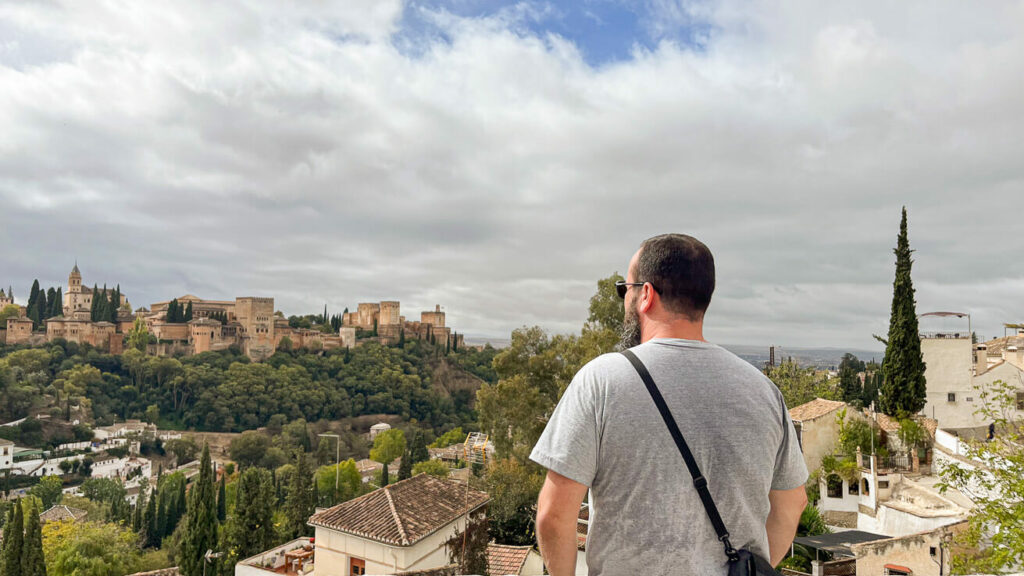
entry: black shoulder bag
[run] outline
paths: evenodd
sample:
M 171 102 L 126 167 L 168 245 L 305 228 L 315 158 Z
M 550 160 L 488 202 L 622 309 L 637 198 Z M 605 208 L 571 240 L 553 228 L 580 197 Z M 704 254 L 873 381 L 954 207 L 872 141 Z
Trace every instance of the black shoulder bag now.
M 730 542 L 730 536 L 709 491 L 707 480 L 702 474 L 657 386 L 643 363 L 629 349 L 621 352 L 631 363 L 645 384 L 665 423 L 693 479 L 693 483 L 709 518 L 729 560 L 729 576 L 780 576 L 771 565 L 769 561 L 745 549 L 735 549 Z

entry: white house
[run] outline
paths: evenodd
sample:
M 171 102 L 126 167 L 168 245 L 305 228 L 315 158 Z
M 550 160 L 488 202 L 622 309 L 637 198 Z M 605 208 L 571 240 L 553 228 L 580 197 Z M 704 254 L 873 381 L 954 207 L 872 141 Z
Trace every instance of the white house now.
M 0 439 L 0 470 L 7 470 L 13 467 L 14 442 L 4 439 Z
M 374 440 L 378 434 L 391 429 L 390 425 L 382 422 L 373 425 L 370 429 L 369 436 L 370 440 Z
M 299 538 L 238 562 L 235 566 L 235 576 L 267 576 L 271 574 L 291 576 L 304 576 L 313 572 L 314 566 L 315 547 L 311 538 Z
M 922 334 L 921 343 L 922 356 L 926 364 L 925 376 L 927 385 L 926 403 L 922 413 L 927 416 L 936 419 L 943 428 L 975 428 L 989 425 L 980 414 L 974 414 L 980 406 L 979 388 L 983 389 L 998 380 L 1019 386 L 1016 396 L 1016 416 L 1024 418 L 1024 337 L 1019 336 L 1003 338 L 974 346 L 969 333 Z
M 352 500 L 318 512 L 310 518 L 309 524 L 315 528 L 316 555 L 314 576 L 353 576 L 367 574 L 391 574 L 407 571 L 440 568 L 449 564 L 446 542 L 464 529 L 469 517 L 484 514 L 489 497 L 486 493 L 470 489 L 463 483 L 421 474 L 412 478 L 394 483 Z

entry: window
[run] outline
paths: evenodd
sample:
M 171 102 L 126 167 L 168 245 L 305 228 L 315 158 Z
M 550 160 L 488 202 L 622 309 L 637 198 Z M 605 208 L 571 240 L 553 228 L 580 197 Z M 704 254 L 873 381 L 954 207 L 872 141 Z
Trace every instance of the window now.
M 956 394 L 951 392 L 947 394 L 947 401 L 950 402 L 955 402 L 956 400 Z
M 365 575 L 365 561 L 361 559 L 356 558 L 352 557 L 354 558 L 350 558 L 350 570 L 349 572 L 351 576 L 360 576 Z
M 848 489 L 848 494 L 853 495 L 859 495 L 859 482 L 854 481 L 849 484 Z
M 878 482 L 879 486 L 877 486 L 881 489 L 888 489 L 889 487 L 889 483 L 886 479 L 885 481 L 880 481 Z
M 1019 411 L 1024 411 L 1024 391 L 1018 391 L 1016 394 L 1016 409 Z
M 865 496 L 869 495 L 870 493 L 870 483 L 869 483 L 867 478 L 863 478 L 861 482 L 862 486 L 862 491 Z
M 830 474 L 827 479 L 827 497 L 832 498 L 841 498 L 843 497 L 842 493 L 843 481 L 838 475 Z
M 933 557 L 937 555 L 937 548 L 938 547 L 932 546 L 929 548 L 930 554 Z

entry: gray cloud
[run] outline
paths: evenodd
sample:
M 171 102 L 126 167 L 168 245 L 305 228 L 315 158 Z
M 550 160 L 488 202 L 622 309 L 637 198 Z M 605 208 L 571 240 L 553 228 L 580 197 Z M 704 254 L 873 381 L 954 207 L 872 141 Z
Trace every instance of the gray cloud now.
M 459 331 L 500 336 L 523 324 L 540 324 L 554 331 L 578 330 L 597 279 L 623 269 L 642 238 L 665 231 L 685 231 L 704 239 L 717 255 L 720 285 L 708 321 L 708 337 L 727 343 L 875 347 L 870 334 L 886 332 L 899 207 L 909 208 L 919 310 L 970 310 L 983 336 L 1001 333 L 1000 322 L 1020 320 L 1024 270 L 1016 244 L 1024 150 L 1024 9 L 1018 1 L 985 5 L 860 3 L 856 5 L 649 2 L 652 34 L 681 19 L 708 31 L 699 51 L 664 40 L 653 50 L 636 49 L 631 59 L 594 68 L 584 62 L 579 48 L 556 35 L 532 35 L 519 20 L 551 17 L 542 7 L 523 4 L 486 19 L 427 14 L 445 37 L 398 38 L 405 11 L 426 8 L 372 0 L 297 8 L 250 2 L 143 5 L 16 4 L 0 6 L 0 255 L 0 285 L 13 284 L 24 297 L 31 279 L 61 283 L 77 256 L 87 283 L 119 283 L 137 306 L 190 292 L 212 298 L 272 294 L 286 314 L 341 309 L 365 300 L 402 299 L 407 316 L 441 302 Z

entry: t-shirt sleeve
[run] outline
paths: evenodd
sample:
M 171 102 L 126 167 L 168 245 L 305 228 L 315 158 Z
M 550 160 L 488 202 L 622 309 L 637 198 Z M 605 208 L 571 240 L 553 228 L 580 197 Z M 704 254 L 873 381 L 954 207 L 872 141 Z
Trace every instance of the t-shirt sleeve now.
M 782 408 L 784 417 L 783 426 L 783 438 L 777 454 L 771 489 L 776 490 L 788 490 L 796 488 L 805 484 L 809 476 L 794 425 L 783 401 Z
M 594 395 L 594 383 L 591 377 L 592 371 L 585 367 L 574 378 L 559 401 L 529 458 L 548 469 L 591 488 L 598 467 L 599 433 L 597 407 Z

